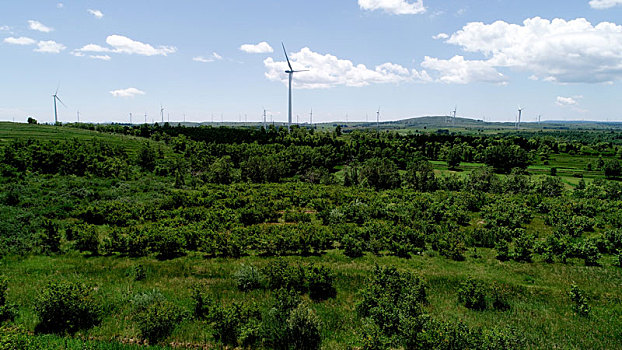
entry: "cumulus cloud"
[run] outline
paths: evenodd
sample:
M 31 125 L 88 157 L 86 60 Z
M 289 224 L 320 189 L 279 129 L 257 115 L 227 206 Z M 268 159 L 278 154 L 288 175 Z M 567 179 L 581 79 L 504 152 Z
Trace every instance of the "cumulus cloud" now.
M 26 37 L 8 37 L 3 40 L 4 44 L 5 43 L 16 45 L 32 45 L 36 43 L 37 42 L 33 39 Z
M 0 26 L 0 31 L 9 31 L 11 28 L 8 26 L 2 25 L 4 26 Z
M 273 48 L 266 42 L 265 41 L 257 44 L 245 44 L 240 46 L 240 50 L 249 53 L 270 53 L 274 52 Z
M 106 61 L 110 61 L 111 59 L 112 58 L 108 55 L 90 55 L 89 58 L 101 60 Z
M 36 52 L 47 53 L 57 54 L 66 49 L 66 48 L 63 44 L 55 42 L 56 41 L 39 41 L 37 45 L 38 45 L 37 49 L 33 50 Z
M 301 51 L 291 54 L 290 59 L 294 68 L 298 70 L 309 69 L 309 72 L 302 72 L 295 74 L 294 85 L 297 88 L 315 89 L 320 88 L 328 88 L 340 86 L 360 87 L 380 83 L 396 83 L 412 81 L 430 81 L 429 77 L 425 71 L 419 72 L 415 70 L 410 70 L 398 64 L 386 63 L 371 69 L 362 64 L 355 64 L 348 60 L 340 59 L 333 55 L 316 53 L 304 47 Z M 287 74 L 283 72 L 288 69 L 287 62 L 283 61 L 275 61 L 271 56 L 263 61 L 267 71 L 265 75 L 269 80 L 287 83 L 288 79 Z
M 115 90 L 109 92 L 115 97 L 130 98 L 132 98 L 138 95 L 145 95 L 146 93 L 136 88 L 131 87 L 131 88 Z
M 410 2 L 406 0 L 358 0 L 358 3 L 361 9 L 370 11 L 381 10 L 391 14 L 401 15 L 410 14 L 423 14 L 426 10 L 423 4 L 423 0 L 418 0 Z
M 483 60 L 465 61 L 470 67 L 510 68 L 530 73 L 532 79 L 566 83 L 594 83 L 611 82 L 622 79 L 622 27 L 612 23 L 605 22 L 594 25 L 582 18 L 568 21 L 561 19 L 548 20 L 537 17 L 525 20 L 522 24 L 510 24 L 502 21 L 486 24 L 479 22 L 469 23 L 452 35 L 446 42 L 460 46 L 464 51 L 483 54 Z M 461 59 L 454 58 L 456 62 L 463 63 Z M 434 60 L 430 58 L 429 63 L 434 64 Z M 489 75 L 485 73 L 484 78 L 488 79 Z M 465 79 L 455 79 L 460 82 Z M 441 76 L 446 72 L 441 71 Z
M 48 33 L 54 30 L 53 29 L 53 28 L 45 26 L 45 25 L 40 22 L 33 20 L 29 20 L 28 23 L 31 30 L 39 31 L 41 32 Z
M 199 56 L 193 57 L 193 59 L 192 60 L 196 62 L 206 63 L 213 62 L 218 60 L 222 60 L 223 58 L 222 56 L 215 52 L 213 52 L 209 57 Z
M 614 7 L 620 5 L 622 5 L 622 0 L 591 0 L 589 3 L 590 6 L 595 9 L 606 9 Z
M 91 52 L 102 53 L 117 53 L 134 54 L 148 56 L 152 56 L 159 55 L 166 56 L 177 51 L 176 47 L 168 46 L 163 46 L 153 47 L 152 45 L 133 40 L 127 37 L 119 35 L 112 35 L 107 37 L 106 42 L 110 47 L 105 47 L 95 44 L 89 44 L 71 52 L 76 56 L 81 56 L 80 53 L 87 53 Z
M 104 14 L 99 10 L 88 9 L 87 12 L 95 17 L 95 18 L 100 19 L 104 17 Z
M 176 48 L 171 46 L 159 46 L 156 48 L 148 44 L 133 40 L 127 37 L 119 35 L 112 35 L 107 37 L 106 42 L 109 45 L 114 48 L 114 52 L 143 55 L 148 56 L 161 55 L 166 56 L 169 54 L 176 52 Z
M 424 68 L 439 72 L 440 76 L 438 80 L 444 83 L 453 84 L 467 84 L 472 82 L 503 83 L 507 83 L 507 78 L 487 62 L 474 60 L 465 60 L 463 56 L 455 56 L 448 60 L 443 60 L 426 56 L 421 65 Z
M 440 33 L 438 34 L 433 36 L 432 38 L 436 40 L 441 40 L 448 39 L 449 37 L 449 35 L 445 33 Z
M 576 99 L 572 97 L 566 97 L 558 96 L 555 103 L 559 106 L 565 107 L 566 106 L 574 106 L 578 105 L 578 103 Z

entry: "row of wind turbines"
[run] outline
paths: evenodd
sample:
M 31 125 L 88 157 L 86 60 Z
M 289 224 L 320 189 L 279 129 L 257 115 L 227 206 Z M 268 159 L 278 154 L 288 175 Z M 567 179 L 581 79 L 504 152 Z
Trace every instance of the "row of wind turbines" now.
M 286 59 L 288 68 L 285 72 L 288 76 L 288 118 L 287 122 L 288 130 L 291 130 L 293 118 L 292 89 L 294 74 L 297 73 L 309 71 L 308 69 L 295 70 L 292 65 L 287 53 L 284 43 L 282 43 L 283 52 Z M 64 107 L 68 108 L 63 102 L 58 95 L 60 83 L 55 92 L 52 96 L 54 105 L 54 120 L 56 125 L 58 122 L 58 117 L 57 102 L 60 102 Z M 446 122 L 454 124 L 456 119 L 457 111 L 457 107 L 456 105 L 446 118 Z M 517 118 L 515 124 L 516 129 L 520 128 L 522 113 L 524 108 L 519 105 Z M 380 117 L 380 106 L 376 113 L 376 126 L 379 131 Z M 161 122 L 164 123 L 164 107 L 160 104 L 160 110 Z M 264 107 L 263 114 L 263 124 L 265 128 L 267 121 L 266 115 L 267 111 Z M 311 109 L 309 116 L 309 124 L 313 125 L 313 109 Z M 80 121 L 80 113 L 78 109 L 77 114 L 78 123 Z M 130 120 L 130 124 L 132 124 L 132 113 L 129 113 Z M 147 115 L 145 112 L 145 123 L 147 123 Z M 541 120 L 541 116 L 538 116 L 538 124 Z M 184 115 L 184 123 L 185 121 L 185 113 Z M 346 114 L 346 120 L 348 118 Z

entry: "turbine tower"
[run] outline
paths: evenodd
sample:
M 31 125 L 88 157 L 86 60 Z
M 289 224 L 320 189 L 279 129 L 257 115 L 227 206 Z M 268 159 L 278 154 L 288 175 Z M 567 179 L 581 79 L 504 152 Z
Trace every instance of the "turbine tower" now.
M 377 132 L 379 132 L 379 128 L 380 112 L 380 108 L 379 106 L 377 113 Z
M 453 111 L 452 120 L 452 124 L 455 124 L 457 109 L 457 105 L 456 105 Z
M 521 120 L 523 108 L 519 106 L 518 111 L 517 121 L 516 125 L 516 129 L 519 129 L 520 127 Z
M 77 114 L 77 121 L 79 124 L 80 120 L 80 112 L 78 109 Z
M 284 44 L 282 43 L 283 50 L 286 58 L 289 69 L 284 72 L 288 74 L 289 82 L 289 97 L 288 120 L 288 131 L 291 130 L 292 116 L 292 85 L 293 75 L 294 73 L 307 71 L 309 70 L 297 70 L 299 71 L 294 70 L 288 57 Z
M 313 110 L 311 107 L 310 114 L 310 125 L 314 124 L 313 123 Z
M 164 121 L 164 116 L 163 111 L 164 113 L 164 108 L 161 104 L 161 110 L 160 108 L 161 116 L 161 122 L 163 125 Z
M 130 125 L 132 124 L 132 113 L 131 112 L 129 113 Z
M 57 99 L 63 106 L 67 107 L 57 95 L 59 87 L 57 89 L 53 96 L 54 102 L 54 106 L 55 124 L 59 123 L 58 122 L 57 113 Z

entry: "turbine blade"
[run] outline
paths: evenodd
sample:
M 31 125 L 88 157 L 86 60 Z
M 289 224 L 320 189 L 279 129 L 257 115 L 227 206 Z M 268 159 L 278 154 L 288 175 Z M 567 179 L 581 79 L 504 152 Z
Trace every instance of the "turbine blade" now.
M 303 72 L 307 72 L 311 70 L 298 70 L 296 71 L 291 71 L 294 73 Z
M 67 105 L 65 105 L 59 97 L 55 95 L 55 97 L 64 107 L 68 108 Z
M 56 91 L 54 95 L 57 95 L 58 92 L 60 87 L 60 81 L 57 86 L 57 87 Z
M 293 69 L 289 59 L 285 48 L 284 43 L 282 43 L 283 50 L 289 67 L 292 72 L 293 70 Z

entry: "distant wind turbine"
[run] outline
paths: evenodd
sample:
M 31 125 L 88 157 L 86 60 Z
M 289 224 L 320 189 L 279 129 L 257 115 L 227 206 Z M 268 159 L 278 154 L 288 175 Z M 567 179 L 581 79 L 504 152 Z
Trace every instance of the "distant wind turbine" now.
M 379 106 L 377 113 L 377 132 L 379 132 L 379 128 L 380 114 L 380 108 Z
M 517 121 L 516 125 L 516 129 L 519 129 L 520 127 L 521 119 L 522 115 L 522 111 L 525 109 L 519 106 L 518 111 Z
M 57 89 L 53 96 L 54 102 L 54 108 L 55 120 L 55 124 L 58 124 L 57 105 L 57 99 L 64 107 L 68 108 L 67 107 L 58 96 L 57 94 L 58 94 L 59 87 L 57 87 Z
M 161 122 L 163 125 L 164 121 L 164 108 L 161 104 L 161 110 L 160 108 L 161 116 Z
M 290 70 L 286 70 L 285 73 L 288 73 L 289 79 L 289 99 L 288 120 L 288 130 L 291 130 L 292 116 L 292 85 L 293 75 L 294 73 L 307 71 L 309 70 L 297 70 L 299 71 L 294 70 L 288 57 L 284 44 L 282 43 L 283 50 Z

